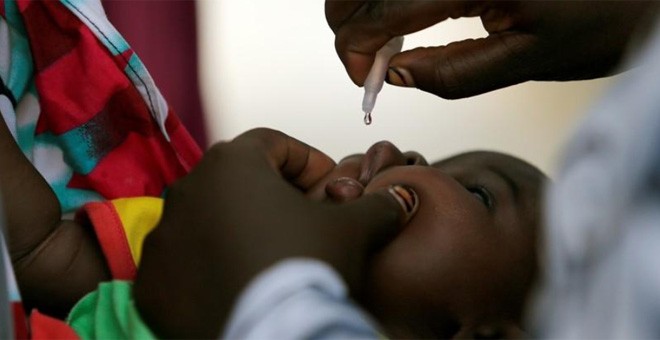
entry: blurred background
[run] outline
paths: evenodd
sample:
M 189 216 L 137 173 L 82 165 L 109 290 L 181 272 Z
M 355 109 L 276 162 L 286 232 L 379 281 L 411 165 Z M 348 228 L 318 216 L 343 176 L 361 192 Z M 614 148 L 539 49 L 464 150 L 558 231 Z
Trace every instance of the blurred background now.
M 166 97 L 199 142 L 204 145 L 217 141 L 230 139 L 251 128 L 262 126 L 278 129 L 318 148 L 338 160 L 347 155 L 365 151 L 373 142 L 389 139 L 403 151 L 416 150 L 432 161 L 463 151 L 485 149 L 506 152 L 530 161 L 551 175 L 555 172 L 557 156 L 573 128 L 594 99 L 613 79 L 564 83 L 532 82 L 469 99 L 449 101 L 418 90 L 385 86 L 378 99 L 370 126 L 364 126 L 361 105 L 363 91 L 350 81 L 334 51 L 334 36 L 325 21 L 323 0 L 244 0 L 124 1 L 106 0 L 104 4 L 109 16 L 147 66 Z M 478 18 L 445 21 L 425 31 L 405 37 L 404 49 L 445 44 L 451 41 L 486 36 Z

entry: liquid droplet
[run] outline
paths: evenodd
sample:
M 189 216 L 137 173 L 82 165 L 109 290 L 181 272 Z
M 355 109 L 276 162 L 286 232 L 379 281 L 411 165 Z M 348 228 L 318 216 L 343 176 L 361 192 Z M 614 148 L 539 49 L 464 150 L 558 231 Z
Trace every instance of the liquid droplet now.
M 371 114 L 370 112 L 365 112 L 364 119 L 364 124 L 366 125 L 370 125 L 372 123 L 372 119 Z

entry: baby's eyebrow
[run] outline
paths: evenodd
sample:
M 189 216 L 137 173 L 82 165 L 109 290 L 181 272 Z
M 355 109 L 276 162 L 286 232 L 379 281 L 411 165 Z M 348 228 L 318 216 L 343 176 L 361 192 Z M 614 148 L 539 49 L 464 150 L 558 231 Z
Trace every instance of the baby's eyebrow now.
M 520 189 L 519 186 L 515 180 L 508 174 L 497 167 L 488 167 L 489 170 L 497 175 L 503 179 L 512 192 L 515 200 L 517 201 L 518 199 Z

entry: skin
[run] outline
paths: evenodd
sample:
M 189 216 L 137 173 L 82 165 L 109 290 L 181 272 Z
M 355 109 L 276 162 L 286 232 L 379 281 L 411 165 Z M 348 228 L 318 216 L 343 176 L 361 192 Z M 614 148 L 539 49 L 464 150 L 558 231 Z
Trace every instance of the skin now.
M 358 291 L 365 281 L 366 265 L 371 255 L 389 241 L 414 214 L 415 208 L 405 209 L 397 195 L 393 195 L 388 185 L 341 205 L 311 200 L 303 194 L 317 185 L 335 167 L 335 163 L 326 155 L 282 133 L 266 129 L 258 129 L 246 133 L 229 142 L 219 143 L 206 153 L 197 167 L 168 190 L 162 218 L 158 226 L 145 240 L 142 258 L 133 290 L 136 303 L 142 317 L 159 336 L 166 338 L 217 338 L 238 294 L 256 274 L 283 259 L 294 257 L 318 258 L 331 266 L 343 277 L 351 291 Z
M 615 72 L 634 37 L 646 33 L 660 6 L 657 1 L 438 1 L 417 0 L 397 1 L 360 1 L 326 0 L 325 7 L 327 22 L 335 34 L 335 48 L 351 79 L 355 84 L 362 86 L 379 48 L 393 37 L 416 32 L 451 18 L 479 17 L 488 37 L 454 42 L 447 45 L 415 48 L 399 53 L 391 58 L 387 81 L 391 84 L 416 88 L 450 99 L 468 97 L 531 80 L 565 80 L 588 79 L 610 75 Z
M 346 281 L 352 294 L 381 321 L 387 333 L 397 337 L 437 337 L 511 334 L 533 273 L 525 270 L 532 261 L 513 266 L 520 269 L 509 282 L 497 275 L 487 275 L 495 287 L 481 287 L 468 284 L 486 268 L 500 274 L 502 262 L 517 263 L 522 247 L 515 244 L 504 248 L 506 256 L 494 252 L 493 246 L 473 256 L 452 259 L 453 249 L 474 245 L 476 250 L 487 245 L 479 232 L 452 233 L 448 226 L 440 238 L 428 226 L 445 225 L 475 226 L 490 222 L 481 201 L 483 192 L 476 196 L 440 170 L 465 174 L 466 169 L 450 167 L 471 162 L 446 161 L 427 168 L 425 159 L 416 153 L 401 153 L 388 143 L 379 143 L 362 156 L 349 157 L 336 166 L 326 155 L 282 133 L 259 128 L 244 134 L 233 141 L 216 145 L 191 174 L 175 184 L 169 192 L 160 224 L 145 242 L 142 261 L 135 284 L 134 295 L 140 313 L 156 333 L 164 337 L 215 337 L 241 289 L 257 273 L 284 258 L 302 256 L 320 259 L 332 265 Z M 27 256 L 35 256 L 29 264 L 46 266 L 34 271 L 34 287 L 22 285 L 21 290 L 48 292 L 44 287 L 53 287 L 53 293 L 72 292 L 64 283 L 91 282 L 92 286 L 77 290 L 77 294 L 93 287 L 104 275 L 105 263 L 94 263 L 99 258 L 95 251 L 98 247 L 91 235 L 67 232 L 82 227 L 75 224 L 65 230 L 56 213 L 42 224 L 51 230 L 45 235 L 26 233 L 33 242 L 27 249 Z M 402 184 L 420 192 L 407 195 L 417 198 L 408 210 L 389 189 L 392 184 Z M 4 178 L 10 185 L 20 178 L 24 186 L 34 182 L 41 191 L 46 184 L 35 171 Z M 419 261 L 434 253 L 418 251 L 427 248 L 447 250 L 445 262 L 440 255 L 429 265 Z M 28 161 L 10 144 L 5 144 L 6 154 L 16 156 L 15 164 Z M 87 269 L 100 275 L 80 281 L 73 273 Z M 434 202 L 443 200 L 450 208 L 437 215 Z M 344 201 L 341 205 L 312 201 L 308 197 Z M 10 223 L 10 234 L 27 230 Z M 260 252 L 245 252 L 252 245 L 260 246 Z M 15 198 L 27 197 L 27 191 L 17 191 Z M 492 296 L 507 296 L 506 301 L 492 300 Z M 479 261 L 484 256 L 494 257 L 486 264 Z M 71 269 L 52 265 L 72 263 Z M 236 173 L 248 181 L 236 181 Z M 84 248 L 76 253 L 72 244 Z M 346 175 L 354 176 L 340 181 L 335 180 Z M 503 217 L 504 223 L 516 221 Z M 518 281 L 520 275 L 530 280 Z M 75 235 L 61 239 L 59 235 Z M 77 263 L 92 264 L 88 268 Z
M 380 321 L 388 335 L 397 338 L 504 337 L 520 337 L 524 335 L 519 326 L 526 297 L 533 284 L 537 267 L 536 250 L 540 213 L 541 186 L 546 178 L 539 170 L 527 163 L 511 156 L 490 152 L 473 152 L 463 154 L 428 165 L 417 153 L 402 153 L 389 142 L 381 142 L 372 146 L 366 154 L 347 157 L 309 194 L 317 199 L 328 199 L 343 202 L 396 182 L 411 186 L 419 197 L 420 205 L 415 216 L 394 239 L 375 255 L 371 263 L 363 290 L 354 292 L 355 298 Z
M 17 280 L 26 309 L 37 308 L 43 313 L 62 318 L 66 316 L 69 310 L 81 297 L 95 289 L 99 282 L 109 280 L 111 276 L 99 245 L 90 228 L 74 221 L 61 219 L 60 204 L 51 188 L 18 147 L 0 114 L 0 154 L 2 158 L 0 165 L 0 188 L 2 188 L 2 203 L 6 218 L 8 246 Z
M 266 219 L 267 223 L 252 221 L 262 227 L 273 225 L 272 220 L 284 219 L 283 209 L 296 216 L 296 223 L 290 223 L 291 228 L 310 223 L 298 217 L 308 215 L 311 221 L 336 219 L 327 218 L 326 214 L 345 216 L 338 224 L 348 226 L 373 226 L 373 231 L 365 232 L 355 239 L 353 258 L 373 248 L 373 244 L 392 234 L 392 230 L 411 212 L 403 212 L 399 203 L 386 192 L 381 193 L 390 202 L 366 201 L 360 210 L 375 211 L 370 217 L 358 214 L 327 212 L 323 209 L 310 210 L 300 190 L 306 190 L 334 167 L 335 163 L 326 155 L 283 134 L 270 130 L 262 129 L 249 132 L 235 142 L 221 143 L 206 154 L 202 166 L 180 183 L 193 183 L 186 185 L 175 185 L 166 199 L 166 209 L 162 224 L 178 226 L 157 234 L 170 240 L 171 235 L 181 232 L 196 237 L 220 224 L 251 225 L 246 216 L 254 216 L 255 212 L 269 210 L 276 215 Z M 0 154 L 4 155 L 0 167 L 0 184 L 3 196 L 2 204 L 7 220 L 8 246 L 19 286 L 27 311 L 34 308 L 52 316 L 64 318 L 72 306 L 86 294 L 96 289 L 100 282 L 111 280 L 111 276 L 99 244 L 90 227 L 71 220 L 62 220 L 60 205 L 53 191 L 17 146 L 0 115 Z M 147 265 L 148 274 L 140 271 L 140 286 L 152 293 L 154 286 L 165 288 L 160 279 L 161 267 L 173 268 L 172 276 L 180 276 L 191 268 L 186 262 L 179 268 L 171 264 L 187 257 L 178 255 L 175 260 L 164 262 L 157 260 L 159 268 Z M 272 209 L 271 203 L 260 206 L 249 203 L 233 201 L 234 193 L 244 196 L 242 181 L 236 182 L 234 173 L 226 171 L 241 166 L 250 170 L 237 170 L 247 182 L 253 183 L 258 196 L 266 196 L 278 202 L 282 210 Z M 340 256 L 324 253 L 325 258 L 341 267 L 346 278 L 355 277 L 354 282 L 360 282 L 361 269 Z M 247 212 L 231 223 L 215 204 L 224 195 L 230 209 Z M 168 259 L 173 248 L 153 247 L 145 246 L 145 258 Z M 235 278 L 246 280 L 263 267 L 258 266 L 275 261 L 268 257 L 243 268 L 253 270 L 245 274 L 236 273 Z M 209 216 L 201 221 L 181 222 L 173 211 L 180 211 L 182 215 Z M 195 244 L 191 238 L 191 243 L 182 243 L 182 253 L 199 250 L 199 239 Z M 182 310 L 186 310 L 185 301 L 190 301 L 188 293 L 201 291 L 192 285 L 187 292 L 181 292 Z M 195 326 L 186 325 L 175 332 L 162 334 L 188 336 Z M 144 310 L 171 304 L 176 296 L 168 292 L 170 302 L 160 301 Z M 233 189 L 211 186 L 230 181 Z M 177 315 L 166 324 L 175 326 L 182 319 Z M 293 245 L 278 243 L 277 246 L 292 250 L 297 249 Z M 224 290 L 230 293 L 241 288 L 240 283 Z M 176 195 L 182 192 L 194 192 L 190 197 L 181 198 Z M 215 306 L 201 310 L 201 314 L 210 315 Z M 183 286 L 169 287 L 169 292 L 180 291 Z M 191 225 L 201 226 L 202 231 L 189 230 Z M 273 169 L 270 162 L 285 162 Z M 219 178 L 223 180 L 209 182 L 209 178 Z M 223 312 L 232 306 L 223 304 Z M 223 156 L 226 152 L 234 153 L 228 157 Z M 214 252 L 219 244 L 212 244 Z M 225 236 L 230 241 L 234 236 Z M 200 302 L 197 306 L 207 306 Z
M 376 51 L 392 37 L 417 31 L 449 18 L 479 16 L 489 34 L 488 38 L 459 42 L 441 47 L 421 48 L 403 52 L 392 59 L 388 80 L 392 84 L 416 87 L 446 98 L 462 98 L 530 80 L 566 80 L 591 78 L 610 74 L 620 61 L 631 38 L 658 9 L 658 1 L 616 1 L 612 2 L 548 1 L 344 1 L 326 0 L 326 17 L 335 34 L 337 51 L 351 78 L 358 86 L 363 83 Z M 52 191 L 20 152 L 4 125 L 0 123 L 0 149 L 3 159 L 0 169 L 0 183 L 5 199 L 3 203 L 7 216 L 10 253 L 26 304 L 53 315 L 63 315 L 75 301 L 95 287 L 98 282 L 110 278 L 98 245 L 85 226 L 60 219 L 60 207 Z M 347 200 L 362 189 L 354 186 L 348 189 L 336 182 L 329 190 L 350 191 L 350 195 L 332 194 L 339 199 Z

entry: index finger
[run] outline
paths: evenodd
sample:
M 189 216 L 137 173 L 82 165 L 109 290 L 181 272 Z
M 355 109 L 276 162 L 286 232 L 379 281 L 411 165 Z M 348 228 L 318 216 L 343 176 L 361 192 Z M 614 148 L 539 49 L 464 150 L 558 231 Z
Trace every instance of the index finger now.
M 362 1 L 326 0 L 325 6 L 326 18 L 331 28 L 335 33 L 335 46 L 337 53 L 352 81 L 359 86 L 363 85 L 373 63 L 377 51 L 394 37 L 409 34 L 424 29 L 449 18 L 477 16 L 484 11 L 485 3 L 481 1 L 436 1 L 420 0 L 398 1 Z
M 298 140 L 279 131 L 263 128 L 257 128 L 242 134 L 233 140 L 234 143 L 249 143 L 247 144 L 257 143 L 260 147 L 256 149 L 263 151 L 262 155 L 265 156 L 272 169 L 277 171 L 287 180 L 301 189 L 306 191 L 326 176 L 335 167 L 335 162 L 328 156 L 322 152 Z

